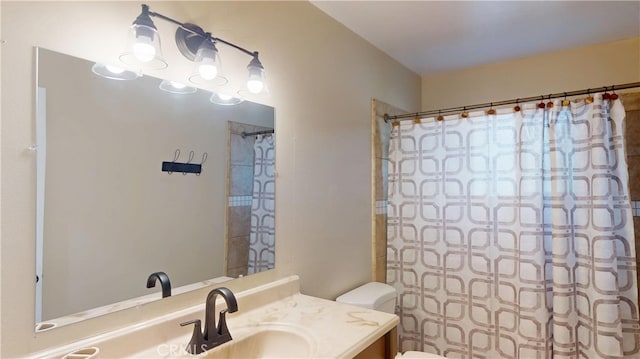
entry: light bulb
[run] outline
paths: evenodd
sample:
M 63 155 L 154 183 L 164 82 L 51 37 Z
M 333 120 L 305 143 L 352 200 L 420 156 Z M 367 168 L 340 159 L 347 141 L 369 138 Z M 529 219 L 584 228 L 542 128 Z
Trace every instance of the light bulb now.
M 263 81 L 260 79 L 250 78 L 247 82 L 247 88 L 251 93 L 256 94 L 257 94 L 263 91 L 264 85 Z
M 231 96 L 227 94 L 221 93 L 216 94 L 218 95 L 219 99 L 224 100 L 222 101 L 227 101 L 232 99 L 232 96 Z
M 215 79 L 218 75 L 220 66 L 220 63 L 217 49 L 210 39 L 205 39 L 201 44 L 197 51 L 195 61 L 198 66 L 198 72 L 200 76 L 203 80 L 208 81 Z
M 114 74 L 120 74 L 124 72 L 126 70 L 123 68 L 118 66 L 110 65 L 105 65 L 106 69 L 110 72 Z
M 203 62 L 199 65 L 198 70 L 201 77 L 205 80 L 212 80 L 216 77 L 217 77 L 218 72 L 217 65 L 216 67 L 212 60 L 211 63 L 208 63 L 203 60 Z
M 149 62 L 154 59 L 156 53 L 156 49 L 152 42 L 152 38 L 142 35 L 136 36 L 136 40 L 132 47 L 133 53 L 138 60 L 142 62 Z
M 171 86 L 172 86 L 177 89 L 182 89 L 186 87 L 186 85 L 179 82 L 171 81 L 170 82 Z
M 258 58 L 258 52 L 253 52 L 253 58 L 247 67 L 249 74 L 246 86 L 250 93 L 257 94 L 261 93 L 264 89 L 265 85 L 264 72 L 264 68 Z

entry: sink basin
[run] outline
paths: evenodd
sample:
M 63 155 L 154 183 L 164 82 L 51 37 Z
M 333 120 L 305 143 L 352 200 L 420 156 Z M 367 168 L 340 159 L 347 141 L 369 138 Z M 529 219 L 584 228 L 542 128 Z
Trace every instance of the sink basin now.
M 313 356 L 316 352 L 317 346 L 312 337 L 304 332 L 302 328 L 285 325 L 276 325 L 270 324 L 270 325 L 236 329 L 233 340 L 209 351 L 200 355 L 205 358 L 308 358 Z

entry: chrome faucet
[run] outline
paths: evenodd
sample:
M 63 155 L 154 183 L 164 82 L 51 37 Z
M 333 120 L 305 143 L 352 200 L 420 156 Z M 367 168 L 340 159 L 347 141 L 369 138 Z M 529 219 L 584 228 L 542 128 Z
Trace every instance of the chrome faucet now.
M 163 298 L 171 296 L 171 284 L 169 278 L 167 274 L 163 272 L 155 272 L 150 275 L 147 280 L 147 288 L 155 287 L 156 279 L 161 283 L 162 291 L 162 296 Z
M 232 340 L 231 336 L 226 323 L 226 314 L 238 311 L 237 301 L 234 295 L 228 288 L 220 287 L 210 291 L 206 299 L 205 314 L 205 328 L 203 333 L 201 330 L 201 321 L 198 319 L 179 324 L 183 326 L 194 324 L 194 330 L 190 341 L 186 349 L 190 354 L 199 354 Z M 219 319 L 216 327 L 216 314 L 215 302 L 218 295 L 222 296 L 225 301 L 227 308 L 219 312 Z

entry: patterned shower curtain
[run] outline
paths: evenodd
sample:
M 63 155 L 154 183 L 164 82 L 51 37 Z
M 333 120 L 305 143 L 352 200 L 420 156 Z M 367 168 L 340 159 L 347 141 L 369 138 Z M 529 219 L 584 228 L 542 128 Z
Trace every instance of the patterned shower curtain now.
M 640 358 L 640 338 L 634 241 L 623 133 L 624 110 L 620 100 L 610 101 L 597 94 L 591 103 L 582 100 L 563 107 L 559 100 L 541 110 L 534 104 L 521 105 L 522 111 L 500 110 L 494 115 L 472 115 L 468 118 L 423 119 L 419 125 L 407 120 L 392 129 L 390 145 L 388 224 L 388 282 L 399 290 L 398 302 L 400 349 L 432 352 L 452 358 Z
M 257 135 L 254 147 L 254 169 L 253 196 L 251 214 L 251 226 L 248 263 L 248 274 L 251 274 L 274 268 L 275 260 L 275 152 L 274 144 L 275 140 L 275 134 L 271 135 Z

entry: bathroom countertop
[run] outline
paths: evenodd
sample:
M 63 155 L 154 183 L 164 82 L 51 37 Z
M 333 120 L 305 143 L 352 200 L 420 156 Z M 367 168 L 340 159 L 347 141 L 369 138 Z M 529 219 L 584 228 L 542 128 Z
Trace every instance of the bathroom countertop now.
M 398 316 L 392 314 L 366 309 L 309 296 L 298 293 L 265 306 L 258 308 L 236 317 L 228 317 L 229 328 L 232 334 L 234 328 L 257 326 L 273 324 L 286 324 L 293 325 L 297 328 L 304 328 L 307 334 L 315 338 L 317 346 L 317 351 L 314 356 L 320 358 L 352 358 L 399 324 Z
M 302 294 L 299 291 L 299 277 L 290 276 L 264 285 L 235 293 L 238 303 L 239 311 L 227 314 L 227 323 L 234 342 L 238 342 L 265 327 L 284 327 L 313 339 L 313 351 L 310 357 L 317 358 L 352 358 L 398 325 L 399 319 L 396 315 L 362 308 Z M 91 347 L 99 348 L 99 358 L 147 358 L 192 357 L 183 350 L 188 343 L 194 326 L 181 327 L 180 323 L 195 319 L 202 319 L 204 324 L 204 302 L 203 304 L 174 312 L 164 316 L 156 317 L 132 326 L 123 328 L 38 353 L 31 358 L 59 358 L 70 352 Z M 222 303 L 219 298 L 217 310 L 222 309 Z M 205 353 L 212 354 L 219 348 L 215 348 Z

